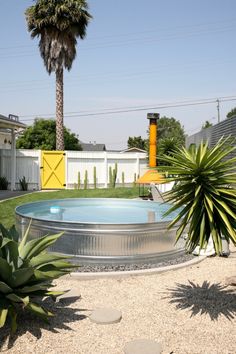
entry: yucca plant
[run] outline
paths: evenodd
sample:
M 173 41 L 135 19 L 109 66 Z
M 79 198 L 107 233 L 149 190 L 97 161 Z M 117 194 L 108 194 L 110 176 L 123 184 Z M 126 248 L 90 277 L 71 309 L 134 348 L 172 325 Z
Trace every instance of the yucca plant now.
M 236 150 L 236 146 L 232 146 L 232 138 L 221 138 L 214 147 L 209 148 L 208 143 L 201 143 L 199 147 L 192 147 L 189 149 L 179 148 L 170 156 L 165 155 L 161 160 L 168 165 L 159 167 L 171 176 L 170 180 L 176 182 L 172 190 L 166 194 L 166 200 L 174 205 L 165 213 L 168 214 L 179 209 L 179 213 L 169 225 L 169 229 L 178 222 L 180 222 L 176 237 L 176 242 L 187 229 L 186 249 L 191 253 L 198 245 L 202 250 L 206 247 L 210 236 L 212 237 L 216 253 L 221 255 L 222 249 L 222 239 L 236 243 L 236 192 L 235 188 L 236 182 L 236 158 L 229 158 L 231 153 Z
M 20 242 L 19 235 L 14 226 L 8 230 L 0 224 L 0 329 L 4 326 L 8 317 L 11 321 L 11 329 L 14 333 L 17 328 L 17 315 L 19 311 L 29 311 L 45 320 L 54 315 L 41 305 L 39 301 L 48 296 L 56 297 L 64 293 L 59 291 L 51 291 L 52 284 L 52 280 L 68 273 L 70 269 L 75 266 L 65 260 L 69 257 L 53 253 L 46 252 L 47 247 L 53 244 L 63 234 L 47 235 L 38 239 L 28 240 L 30 225 Z

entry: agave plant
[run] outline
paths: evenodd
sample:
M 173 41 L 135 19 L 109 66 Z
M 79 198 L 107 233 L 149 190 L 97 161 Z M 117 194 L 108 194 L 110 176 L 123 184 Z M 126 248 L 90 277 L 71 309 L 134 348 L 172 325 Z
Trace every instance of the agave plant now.
M 212 237 L 216 253 L 219 254 L 222 252 L 222 239 L 236 243 L 236 191 L 234 186 L 236 185 L 236 158 L 230 158 L 230 154 L 235 151 L 236 147 L 232 145 L 232 139 L 230 138 L 221 138 L 214 147 L 209 148 L 208 143 L 201 143 L 199 147 L 194 146 L 189 149 L 179 148 L 170 156 L 165 155 L 162 159 L 169 166 L 161 166 L 162 171 L 166 171 L 172 176 L 171 180 L 176 182 L 172 190 L 165 195 L 168 202 L 172 202 L 173 206 L 166 212 L 168 214 L 179 209 L 179 213 L 169 225 L 169 229 L 178 222 L 180 222 L 176 237 L 176 242 L 187 229 L 186 249 L 191 253 L 198 245 L 202 250 L 206 247 L 210 236 Z
M 8 317 L 11 319 L 11 329 L 14 333 L 17 328 L 17 315 L 20 310 L 26 310 L 46 320 L 53 314 L 42 306 L 38 300 L 48 296 L 55 297 L 64 293 L 59 291 L 53 291 L 49 290 L 52 286 L 52 280 L 68 273 L 70 269 L 75 266 L 65 260 L 69 257 L 53 253 L 46 252 L 47 247 L 53 244 L 62 234 L 48 235 L 42 237 L 38 239 L 28 240 L 30 225 L 20 242 L 19 235 L 14 226 L 8 230 L 0 224 L 0 329 L 4 326 Z

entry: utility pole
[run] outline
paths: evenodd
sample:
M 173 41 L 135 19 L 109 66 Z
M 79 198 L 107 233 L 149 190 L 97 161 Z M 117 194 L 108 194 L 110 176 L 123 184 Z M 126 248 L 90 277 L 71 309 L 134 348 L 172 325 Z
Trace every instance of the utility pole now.
M 217 110 L 218 120 L 218 124 L 220 121 L 220 103 L 219 99 L 216 100 L 217 104 Z

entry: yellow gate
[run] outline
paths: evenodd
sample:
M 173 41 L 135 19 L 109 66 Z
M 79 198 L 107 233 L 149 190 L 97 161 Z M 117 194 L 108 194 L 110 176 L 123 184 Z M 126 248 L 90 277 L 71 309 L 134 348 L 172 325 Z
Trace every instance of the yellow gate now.
M 41 185 L 42 189 L 64 189 L 66 185 L 65 184 L 65 155 L 64 151 L 42 151 L 41 162 Z

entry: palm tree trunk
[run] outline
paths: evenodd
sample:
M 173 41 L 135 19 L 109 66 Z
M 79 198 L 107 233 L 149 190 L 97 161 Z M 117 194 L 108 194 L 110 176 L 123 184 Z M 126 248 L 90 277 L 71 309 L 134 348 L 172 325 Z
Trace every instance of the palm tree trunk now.
M 56 71 L 56 150 L 59 150 L 63 151 L 64 149 L 64 137 L 63 116 L 63 68 L 61 68 Z

